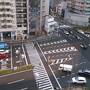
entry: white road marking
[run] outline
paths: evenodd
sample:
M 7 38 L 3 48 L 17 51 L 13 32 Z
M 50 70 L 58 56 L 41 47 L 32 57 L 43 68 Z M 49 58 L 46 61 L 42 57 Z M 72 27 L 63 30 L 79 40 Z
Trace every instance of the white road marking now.
M 48 77 L 50 84 L 51 82 L 51 87 L 54 89 L 50 79 L 49 76 Z M 48 74 L 41 60 L 39 61 L 42 63 L 43 67 L 47 74 L 48 75 Z M 40 50 L 43 55 L 44 57 L 44 55 L 38 43 L 37 44 Z M 45 58 L 45 60 L 46 60 L 46 59 Z
M 25 56 L 26 65 L 28 65 L 28 64 L 25 52 L 23 45 L 22 44 L 22 48 Z
M 49 64 L 49 67 L 57 83 L 60 89 L 62 89 L 62 88 L 55 75 L 53 71 L 50 66 Z M 40 47 L 38 43 L 37 44 L 38 46 L 43 55 L 43 56 L 45 59 L 47 63 L 47 60 Z
M 27 90 L 29 88 L 21 88 L 23 89 L 19 89 L 22 90 Z
M 63 43 L 67 42 L 67 40 L 61 40 L 59 41 L 53 42 L 40 44 L 40 46 L 45 46 L 54 44 Z
M 54 50 L 50 50 L 51 52 L 52 53 L 56 53 L 65 52 L 69 52 L 76 51 L 74 52 L 79 51 L 74 47 L 66 47 L 68 48 L 63 48 Z M 44 54 L 50 54 L 49 51 L 44 51 Z
M 62 76 L 62 78 L 65 78 L 67 76 Z
M 86 63 L 87 62 L 81 62 L 79 65 Z
M 16 82 L 24 81 L 24 79 L 20 79 L 22 80 L 19 80 L 7 83 L 9 84 L 18 83 Z
M 57 59 L 56 64 L 58 64 L 60 59 Z

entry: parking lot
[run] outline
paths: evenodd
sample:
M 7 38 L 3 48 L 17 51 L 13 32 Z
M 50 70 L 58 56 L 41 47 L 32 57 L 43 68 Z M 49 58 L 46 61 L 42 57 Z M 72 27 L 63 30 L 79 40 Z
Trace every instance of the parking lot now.
M 16 69 L 21 66 L 29 64 L 27 62 L 26 54 L 25 53 L 23 44 L 9 44 L 10 48 L 9 47 L 9 52 L 7 54 L 9 55 L 7 57 L 0 60 L 1 64 L 0 62 L 0 68 L 1 70 L 12 69 Z M 5 53 L 5 55 L 6 55 L 6 54 Z
M 75 88 L 74 87 L 71 83 L 71 78 L 75 76 L 77 76 L 77 72 L 79 69 L 83 69 L 87 67 L 87 62 L 85 61 L 87 61 L 85 57 L 81 55 L 80 51 L 76 48 L 75 48 L 75 46 L 72 45 L 74 44 L 71 44 L 65 39 L 61 37 L 58 38 L 57 36 L 57 38 L 52 40 L 47 40 L 46 42 L 46 40 L 42 42 L 38 42 L 39 47 L 41 51 L 45 57 L 48 63 L 55 75 L 62 88 L 68 88 L 66 87 L 71 88 L 69 87 L 73 88 L 71 87 Z M 71 73 L 64 72 L 61 70 L 59 70 L 59 65 L 61 64 L 65 64 L 72 65 L 73 67 L 73 68 Z M 87 80 L 88 84 L 87 82 L 86 86 L 89 86 L 89 80 L 88 78 Z M 77 88 L 82 88 L 78 86 L 77 86 Z M 85 88 L 83 87 L 85 87 L 85 85 L 81 87 Z M 79 46 L 76 46 L 77 47 Z M 76 89 L 76 86 L 75 87 Z

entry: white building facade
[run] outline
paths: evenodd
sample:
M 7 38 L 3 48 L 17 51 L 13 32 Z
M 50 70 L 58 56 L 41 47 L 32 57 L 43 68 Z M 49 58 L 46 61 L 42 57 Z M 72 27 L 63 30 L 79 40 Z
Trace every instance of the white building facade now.
M 27 26 L 28 28 L 27 20 L 27 8 L 28 0 L 0 0 L 0 40 L 4 41 L 2 40 L 6 39 L 10 39 L 14 40 L 19 38 L 17 38 L 19 33 L 19 36 L 21 33 L 22 37 L 26 35 L 28 31 L 28 30 Z
M 5 35 L 10 35 L 13 39 L 15 37 L 13 37 L 16 31 L 16 9 L 15 0 L 0 0 L 0 37 L 3 42 L 3 37 L 7 36 Z M 7 34 L 5 33 L 8 32 Z M 9 33 L 10 33 L 11 34 L 9 34 Z
M 41 31 L 43 24 L 44 26 L 45 21 L 45 17 L 49 15 L 49 0 L 40 0 L 40 29 Z
M 45 19 L 45 31 L 48 33 L 55 31 L 55 29 L 58 25 L 56 21 L 55 22 L 54 17 L 50 16 L 47 16 Z
M 79 25 L 88 26 L 90 23 L 90 0 L 68 0 L 68 12 L 64 15 L 66 15 L 65 18 L 66 19 L 71 23 L 74 24 Z

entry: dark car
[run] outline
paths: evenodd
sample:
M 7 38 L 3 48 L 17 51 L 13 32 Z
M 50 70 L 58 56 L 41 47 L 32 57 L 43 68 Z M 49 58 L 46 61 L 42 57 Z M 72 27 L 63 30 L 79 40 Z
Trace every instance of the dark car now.
M 87 49 L 87 45 L 83 43 L 81 43 L 80 46 L 81 48 L 86 49 Z
M 84 70 L 80 70 L 78 71 L 78 75 L 85 76 L 86 77 L 90 77 L 90 70 L 86 69 Z

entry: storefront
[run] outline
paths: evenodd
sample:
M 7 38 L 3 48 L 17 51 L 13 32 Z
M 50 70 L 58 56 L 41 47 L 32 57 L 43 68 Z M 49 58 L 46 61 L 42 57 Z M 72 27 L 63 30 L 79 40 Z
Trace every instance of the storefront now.
M 0 41 L 9 40 L 11 39 L 14 40 L 16 39 L 16 33 L 14 32 L 1 32 L 0 35 Z

